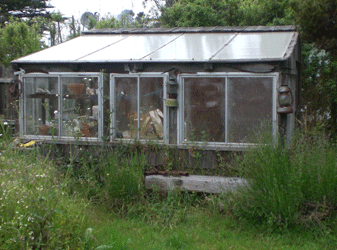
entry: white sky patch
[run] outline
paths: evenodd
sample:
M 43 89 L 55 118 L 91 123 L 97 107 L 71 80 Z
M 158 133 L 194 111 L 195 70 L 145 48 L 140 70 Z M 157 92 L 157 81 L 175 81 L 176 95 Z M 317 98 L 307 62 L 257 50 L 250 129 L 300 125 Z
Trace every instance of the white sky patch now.
M 116 17 L 122 11 L 126 9 L 133 10 L 135 17 L 137 13 L 142 12 L 148 13 L 150 3 L 145 10 L 142 4 L 142 0 L 50 0 L 50 4 L 55 7 L 52 11 L 60 11 L 65 17 L 69 17 L 73 16 L 78 19 L 79 19 L 84 12 L 89 12 L 93 13 L 98 12 L 102 18 L 108 14 Z

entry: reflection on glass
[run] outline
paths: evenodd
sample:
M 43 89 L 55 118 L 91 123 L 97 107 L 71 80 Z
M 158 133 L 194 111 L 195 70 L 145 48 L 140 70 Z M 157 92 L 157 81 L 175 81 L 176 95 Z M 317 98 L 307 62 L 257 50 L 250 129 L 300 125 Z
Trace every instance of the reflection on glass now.
M 225 78 L 197 77 L 199 78 L 184 78 L 184 123 L 185 139 L 189 141 L 225 142 Z
M 162 140 L 164 136 L 163 133 L 163 77 L 139 77 L 139 87 L 138 84 L 138 77 L 115 77 L 115 100 L 116 104 L 115 108 L 116 116 L 116 138 L 133 139 L 155 139 Z
M 256 142 L 254 136 L 255 138 L 257 132 L 261 131 L 261 129 L 271 132 L 272 128 L 272 110 L 273 104 L 272 100 L 273 84 L 273 78 L 269 77 L 233 77 L 228 79 L 228 142 L 239 143 Z
M 115 109 L 116 115 L 116 137 L 121 138 L 125 138 L 129 139 L 134 138 L 134 139 L 138 137 L 138 129 L 137 106 L 137 77 L 130 78 L 115 78 L 115 91 L 116 105 Z
M 25 89 L 24 93 L 25 97 L 25 112 L 24 116 L 25 120 L 25 130 L 27 135 L 42 135 L 57 136 L 59 128 L 58 127 L 58 121 L 59 117 L 58 108 L 58 97 L 57 93 L 58 79 L 57 77 L 28 77 L 24 79 L 24 83 Z
M 140 135 L 140 139 L 155 139 L 162 140 L 164 136 L 163 127 L 163 78 L 140 78 Z
M 61 136 L 82 137 L 97 137 L 98 129 L 98 77 L 61 77 L 62 97 L 62 125 Z

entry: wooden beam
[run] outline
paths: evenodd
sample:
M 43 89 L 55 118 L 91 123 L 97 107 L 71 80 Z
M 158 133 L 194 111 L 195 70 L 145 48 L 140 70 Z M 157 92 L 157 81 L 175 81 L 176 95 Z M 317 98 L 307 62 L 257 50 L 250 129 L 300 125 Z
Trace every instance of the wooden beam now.
M 234 191 L 238 188 L 247 186 L 247 182 L 245 179 L 237 177 L 229 177 L 207 176 L 194 175 L 177 177 L 173 176 L 150 175 L 145 177 L 145 184 L 146 188 L 150 189 L 154 189 L 158 188 L 163 191 L 175 190 L 175 189 L 183 191 L 191 191 L 209 193 L 223 193 L 229 191 Z

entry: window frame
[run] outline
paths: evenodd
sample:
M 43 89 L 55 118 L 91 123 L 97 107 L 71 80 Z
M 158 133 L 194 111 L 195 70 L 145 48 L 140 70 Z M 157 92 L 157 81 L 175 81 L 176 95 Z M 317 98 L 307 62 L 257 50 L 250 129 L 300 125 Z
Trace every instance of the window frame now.
M 228 142 L 228 95 L 231 95 L 228 92 L 228 78 L 243 77 L 269 78 L 273 78 L 272 85 L 273 83 L 272 90 L 272 133 L 274 140 L 277 140 L 278 128 L 277 101 L 277 88 L 279 85 L 280 77 L 280 73 L 253 73 L 239 72 L 217 73 L 211 73 L 199 72 L 195 74 L 182 73 L 178 76 L 179 88 L 179 94 L 178 123 L 178 136 L 177 140 L 179 145 L 184 146 L 191 144 L 202 146 L 229 147 L 247 147 L 252 145 L 256 145 L 256 143 L 238 143 Z M 187 78 L 203 78 L 225 78 L 225 107 L 225 142 L 193 141 L 185 140 L 186 134 L 184 123 L 185 101 L 185 92 L 184 94 L 185 80 Z
M 25 116 L 27 112 L 27 99 L 25 93 L 25 84 L 23 84 L 23 93 L 20 98 L 20 102 L 19 106 L 21 111 L 19 115 L 20 125 L 20 134 L 28 139 L 34 139 L 39 138 L 47 140 L 51 140 L 56 139 L 61 140 L 74 141 L 78 140 L 83 141 L 102 141 L 103 135 L 103 87 L 104 75 L 103 73 L 91 72 L 51 72 L 47 74 L 45 73 L 25 73 L 19 75 L 19 80 L 23 82 L 25 78 L 57 78 L 57 92 L 56 96 L 58 101 L 58 110 L 60 114 L 57 122 L 59 129 L 57 135 L 27 135 L 26 127 L 27 123 Z M 82 137 L 66 136 L 61 136 L 63 111 L 62 102 L 62 77 L 93 77 L 98 78 L 98 91 L 97 95 L 98 101 L 98 119 L 97 117 L 98 126 L 97 137 L 88 137 L 80 136 Z
M 168 73 L 160 73 L 151 72 L 147 73 L 140 73 L 118 74 L 113 74 L 115 73 L 110 74 L 110 121 L 111 121 L 109 131 L 110 138 L 110 142 L 119 141 L 128 142 L 137 141 L 142 142 L 155 141 L 161 144 L 168 144 L 169 140 L 169 133 L 168 124 L 169 124 L 168 117 L 168 109 L 165 104 L 166 94 L 167 96 L 166 88 L 166 84 L 168 80 Z M 139 125 L 140 127 L 140 121 L 138 118 L 137 127 L 137 138 L 117 138 L 116 133 L 116 99 L 115 92 L 116 83 L 115 78 L 137 78 L 137 118 L 140 114 L 140 77 L 148 78 L 163 78 L 163 139 L 161 140 L 141 139 L 140 136 Z

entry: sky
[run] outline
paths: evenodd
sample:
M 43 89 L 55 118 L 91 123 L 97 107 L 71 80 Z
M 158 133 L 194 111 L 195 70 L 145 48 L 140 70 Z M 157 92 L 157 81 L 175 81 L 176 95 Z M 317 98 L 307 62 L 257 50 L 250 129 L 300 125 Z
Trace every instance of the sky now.
M 121 13 L 122 10 L 127 9 L 133 10 L 135 14 L 142 12 L 148 13 L 149 7 L 145 10 L 142 4 L 142 0 L 49 0 L 50 4 L 55 7 L 53 11 L 60 11 L 66 17 L 70 17 L 74 15 L 75 19 L 80 18 L 83 13 L 88 11 L 92 13 L 98 12 L 102 18 L 109 13 L 114 16 L 116 16 Z

